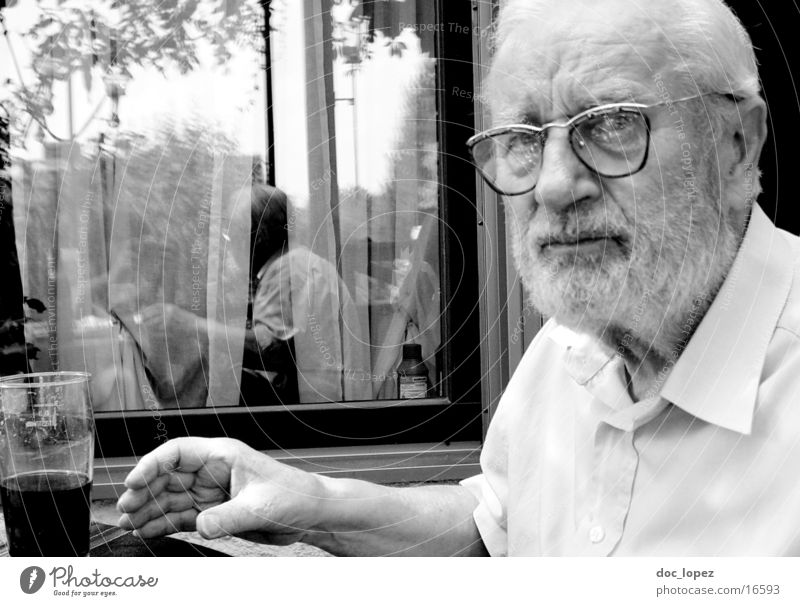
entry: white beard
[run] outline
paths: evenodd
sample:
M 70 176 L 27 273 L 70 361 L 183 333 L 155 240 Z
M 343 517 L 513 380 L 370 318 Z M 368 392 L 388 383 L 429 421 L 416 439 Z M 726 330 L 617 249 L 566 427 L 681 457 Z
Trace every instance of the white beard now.
M 514 260 L 531 302 L 543 315 L 554 317 L 562 324 L 575 330 L 618 341 L 622 335 L 667 358 L 691 336 L 723 282 L 736 254 L 741 238 L 729 220 L 720 214 L 715 191 L 698 191 L 693 201 L 680 189 L 680 198 L 666 197 L 667 209 L 656 202 L 664 195 L 660 190 L 645 192 L 636 208 L 636 223 L 632 224 L 616 204 L 596 205 L 590 208 L 572 207 L 559 216 L 547 217 L 543 206 L 535 207 L 524 217 L 508 212 Z M 547 255 L 540 246 L 549 238 L 577 234 L 604 233 L 624 235 L 623 246 L 609 245 L 605 253 L 586 254 L 577 250 L 574 254 Z M 680 183 L 679 175 L 664 172 L 665 182 Z

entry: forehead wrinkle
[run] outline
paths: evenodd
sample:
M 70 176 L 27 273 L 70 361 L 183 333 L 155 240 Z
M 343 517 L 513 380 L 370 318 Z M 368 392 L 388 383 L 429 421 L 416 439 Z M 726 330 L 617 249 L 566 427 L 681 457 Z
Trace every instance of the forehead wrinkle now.
M 569 117 L 591 107 L 612 102 L 631 101 L 653 103 L 657 97 L 654 77 L 667 60 L 663 51 L 663 33 L 645 32 L 636 27 L 627 32 L 615 31 L 613 36 L 603 38 L 596 32 L 576 27 L 572 30 L 558 30 L 555 35 L 544 36 L 532 43 L 530 39 L 509 38 L 498 51 L 490 84 L 490 103 L 493 120 L 540 123 Z
M 549 89 L 550 83 L 544 83 L 539 87 L 533 86 L 532 91 L 517 103 L 499 108 L 492 114 L 493 122 L 501 123 L 541 124 L 551 121 L 566 120 L 586 110 L 605 104 L 627 102 L 648 103 L 653 101 L 651 89 L 629 78 L 605 78 L 597 83 L 583 84 L 573 81 L 570 90 L 559 95 L 559 100 L 555 107 L 551 98 L 547 97 L 543 99 L 537 91 Z

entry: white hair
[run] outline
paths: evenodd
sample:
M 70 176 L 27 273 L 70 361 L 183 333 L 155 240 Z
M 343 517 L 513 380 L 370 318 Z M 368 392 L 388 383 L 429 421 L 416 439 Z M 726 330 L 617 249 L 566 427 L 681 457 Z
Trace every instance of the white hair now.
M 668 48 L 664 50 L 674 56 L 673 74 L 687 93 L 712 92 L 747 98 L 758 96 L 760 92 L 760 82 L 752 41 L 738 18 L 722 0 L 672 0 L 668 2 L 654 2 L 650 0 L 629 0 L 633 10 L 639 10 L 650 16 L 667 41 Z M 528 28 L 546 13 L 553 0 L 507 0 L 502 4 L 495 28 L 495 45 L 499 47 L 520 29 Z M 525 38 L 535 37 L 535 32 L 525 31 Z M 593 0 L 591 4 L 594 9 L 603 0 Z

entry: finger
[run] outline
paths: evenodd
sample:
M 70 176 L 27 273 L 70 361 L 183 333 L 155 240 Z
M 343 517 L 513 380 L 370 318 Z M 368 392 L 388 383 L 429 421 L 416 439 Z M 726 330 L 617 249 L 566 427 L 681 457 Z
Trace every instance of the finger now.
M 211 451 L 210 440 L 198 438 L 178 438 L 167 442 L 141 458 L 136 466 L 128 475 L 125 480 L 125 487 L 134 489 L 144 487 L 160 475 L 172 473 L 177 470 L 188 472 L 196 471 L 204 465 Z
M 178 513 L 192 509 L 197 511 L 211 505 L 198 503 L 192 495 L 186 492 L 165 492 L 134 509 L 126 509 L 127 503 L 122 503 L 123 507 L 117 507 L 122 513 L 117 523 L 120 527 L 132 530 L 147 525 L 149 521 L 167 516 L 171 513 Z
M 197 486 L 198 479 L 195 473 L 175 472 L 167 475 L 161 475 L 145 487 L 137 489 L 128 489 L 119 497 L 116 507 L 120 513 L 132 513 L 138 510 L 148 502 L 159 497 L 162 492 L 183 493 L 190 491 L 196 494 L 202 500 L 204 494 L 210 490 Z
M 163 491 L 167 488 L 172 478 L 170 475 L 163 475 L 158 477 L 146 486 L 142 488 L 126 490 L 119 498 L 117 504 L 117 509 L 121 512 L 131 512 L 136 510 L 143 506 L 146 502 L 157 497 Z
M 196 526 L 197 511 L 193 509 L 177 512 L 171 512 L 164 516 L 152 520 L 135 530 L 134 534 L 142 538 L 149 538 L 171 534 L 175 532 L 191 531 L 195 530 Z
M 248 507 L 243 506 L 240 499 L 234 499 L 200 512 L 196 522 L 197 530 L 203 538 L 211 539 L 231 535 L 235 535 L 258 529 L 259 525 L 255 523 L 254 517 L 250 512 Z
M 197 519 L 197 530 L 204 538 L 215 538 L 231 535 L 239 536 L 254 531 L 271 534 L 298 533 L 302 530 L 288 526 L 283 519 L 272 519 L 267 513 L 270 509 L 267 496 L 260 494 L 249 494 L 246 489 L 236 497 L 228 501 L 201 511 Z
M 127 476 L 124 482 L 125 486 L 129 489 L 143 488 L 154 481 L 159 475 L 168 474 L 176 469 L 180 460 L 180 445 L 172 441 L 170 441 L 157 448 L 140 459 L 135 467 Z
M 253 542 L 280 545 L 287 545 L 297 542 L 304 533 L 303 529 L 293 527 L 276 520 L 272 520 L 250 508 L 244 507 L 235 499 L 202 512 L 197 517 L 195 523 L 197 531 L 206 539 L 213 539 L 233 535 Z
M 191 495 L 185 492 L 177 493 L 164 492 L 135 511 L 126 512 L 126 523 L 125 527 L 138 528 L 145 526 L 151 520 L 166 516 L 170 513 L 181 512 L 195 508 L 195 503 Z
M 143 323 L 155 319 L 163 319 L 165 315 L 166 306 L 157 304 L 153 304 L 139 310 L 139 317 Z
M 144 527 L 153 520 L 164 517 L 172 513 L 178 513 L 181 511 L 186 511 L 190 509 L 195 509 L 191 506 L 180 508 L 176 507 L 174 512 L 162 507 L 148 505 L 144 508 L 131 513 L 123 513 L 118 520 L 117 525 L 123 528 L 131 530 Z
M 142 508 L 132 512 L 123 513 L 116 525 L 125 528 L 131 529 L 144 527 L 150 522 L 167 516 L 173 513 L 179 513 L 191 510 L 196 511 L 194 503 L 189 495 L 185 493 L 178 494 L 174 493 L 166 494 L 158 501 L 150 501 Z
M 173 492 L 186 492 L 192 489 L 196 483 L 197 477 L 196 473 L 189 472 L 177 471 L 167 476 L 161 476 L 167 478 L 166 490 Z

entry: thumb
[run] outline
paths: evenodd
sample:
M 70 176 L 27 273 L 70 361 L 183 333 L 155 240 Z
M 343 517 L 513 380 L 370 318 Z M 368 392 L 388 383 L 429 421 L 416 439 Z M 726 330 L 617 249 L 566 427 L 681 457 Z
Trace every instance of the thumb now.
M 196 522 L 196 527 L 201 536 L 207 539 L 212 539 L 226 536 L 239 534 L 250 530 L 254 530 L 256 526 L 253 522 L 252 517 L 247 508 L 234 499 L 199 513 Z

